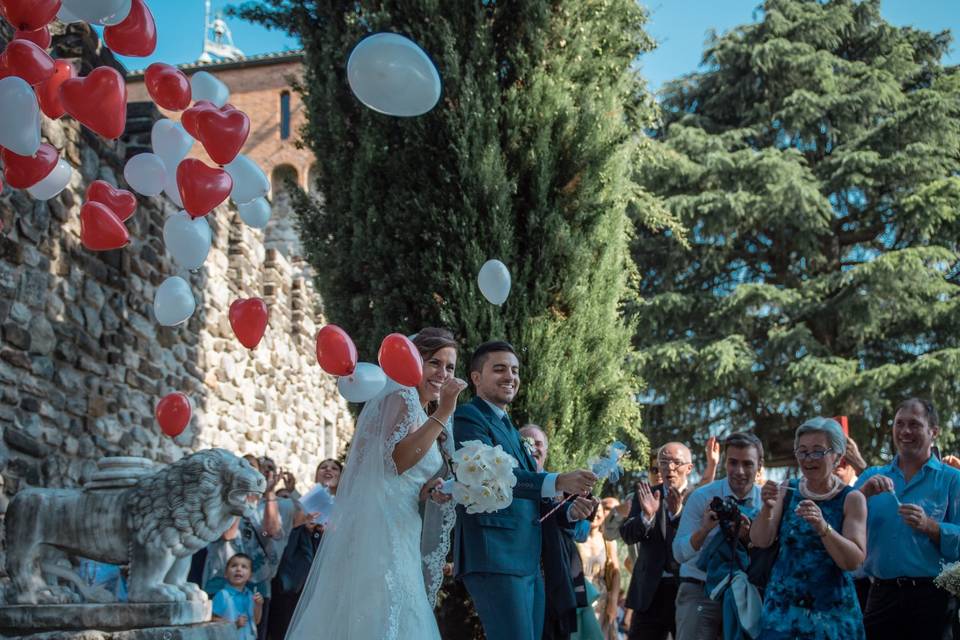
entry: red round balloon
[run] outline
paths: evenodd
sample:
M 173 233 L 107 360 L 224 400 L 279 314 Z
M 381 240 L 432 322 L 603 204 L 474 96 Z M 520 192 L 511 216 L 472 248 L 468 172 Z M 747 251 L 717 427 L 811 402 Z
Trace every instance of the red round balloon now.
M 86 77 L 66 79 L 60 87 L 60 97 L 66 112 L 90 129 L 108 139 L 116 139 L 124 132 L 126 117 L 127 89 L 123 78 L 118 71 L 110 67 L 102 66 L 95 69 Z
M 129 191 L 117 188 L 104 180 L 96 180 L 89 185 L 86 194 L 86 200 L 98 202 L 105 205 L 123 222 L 132 216 L 137 206 L 137 198 Z
M 151 12 L 142 0 L 132 0 L 130 11 L 127 17 L 118 24 L 106 27 L 103 32 L 104 41 L 111 50 L 122 55 L 138 57 L 146 57 L 153 53 L 156 47 L 157 39 L 157 32 L 155 22 Z
M 155 417 L 163 433 L 171 437 L 176 437 L 185 430 L 192 417 L 192 408 L 189 398 L 181 392 L 174 392 L 163 397 L 155 407 Z
M 180 111 L 186 109 L 190 104 L 192 93 L 190 82 L 186 75 L 175 67 L 162 63 L 153 63 L 147 67 L 144 78 L 147 90 L 152 99 L 159 107 L 174 111 Z
M 4 176 L 8 184 L 12 187 L 20 189 L 25 189 L 33 186 L 49 175 L 56 165 L 59 159 L 59 154 L 55 148 L 44 142 L 33 156 L 22 156 L 14 153 L 7 149 L 3 149 L 0 153 L 4 164 Z
M 206 100 L 199 100 L 191 107 L 183 112 L 181 116 L 181 124 L 186 131 L 195 139 L 199 139 L 198 124 L 198 118 L 201 113 L 212 110 L 218 110 L 215 104 Z
M 75 77 L 75 70 L 72 64 L 62 59 L 55 59 L 54 64 L 54 71 L 50 78 L 41 85 L 35 88 L 40 108 L 47 117 L 55 120 L 63 116 L 66 111 L 60 99 L 60 87 L 67 80 Z
M 261 298 L 252 298 L 248 299 L 237 299 L 230 306 L 228 316 L 232 328 L 239 342 L 248 349 L 254 349 L 259 343 L 263 336 L 267 326 L 269 313 L 266 303 Z
M 357 364 L 357 350 L 352 340 L 344 330 L 337 325 L 329 324 L 320 329 L 316 338 L 316 352 L 318 363 L 324 371 L 332 375 L 345 376 L 352 374 Z
M 197 138 L 204 147 L 211 159 L 219 165 L 226 165 L 233 161 L 242 148 L 248 136 L 250 128 L 250 121 L 248 116 L 243 112 L 234 108 L 227 109 L 226 105 L 223 109 L 205 109 L 196 116 L 196 124 Z
M 30 41 L 45 50 L 49 48 L 53 40 L 48 27 L 45 26 L 37 30 L 29 31 L 19 30 L 15 32 L 14 39 L 21 39 Z
M 129 234 L 127 229 L 120 219 L 105 205 L 101 203 L 91 201 L 85 203 L 81 208 L 81 243 L 88 249 L 92 251 L 104 251 L 121 248 L 129 243 Z
M 54 20 L 61 6 L 61 0 L 3 0 L 2 4 L 7 19 L 17 30 L 34 31 L 44 27 Z
M 13 75 L 21 78 L 32 86 L 39 85 L 48 80 L 55 70 L 54 61 L 41 47 L 29 40 L 23 39 L 15 39 L 8 43 L 3 54 L 3 63 L 9 75 Z
M 232 178 L 225 170 L 208 166 L 200 160 L 193 158 L 187 158 L 180 162 L 176 171 L 176 180 L 184 209 L 194 218 L 206 215 L 227 198 L 233 186 Z
M 385 337 L 381 344 L 378 355 L 378 361 L 385 374 L 400 384 L 411 387 L 419 384 L 422 377 L 422 358 L 416 346 L 404 335 L 398 333 L 394 333 Z

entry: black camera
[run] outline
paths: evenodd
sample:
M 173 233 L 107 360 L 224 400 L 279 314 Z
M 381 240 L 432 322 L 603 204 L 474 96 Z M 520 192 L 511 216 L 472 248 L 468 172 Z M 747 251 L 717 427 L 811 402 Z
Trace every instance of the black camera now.
M 731 496 L 723 497 L 715 496 L 711 501 L 709 507 L 716 515 L 722 529 L 727 533 L 733 532 L 737 530 L 741 521 L 741 514 L 739 506 L 736 500 Z

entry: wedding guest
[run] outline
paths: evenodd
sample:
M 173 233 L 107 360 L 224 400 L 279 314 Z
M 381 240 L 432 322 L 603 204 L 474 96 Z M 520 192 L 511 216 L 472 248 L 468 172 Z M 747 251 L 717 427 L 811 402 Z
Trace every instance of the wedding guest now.
M 337 460 L 333 458 L 329 458 L 320 462 L 315 473 L 315 482 L 326 487 L 330 494 L 335 496 L 339 482 L 343 469 L 343 465 Z
M 765 593 L 761 618 L 761 640 L 787 640 L 811 634 L 811 621 L 815 620 L 816 638 L 864 639 L 863 620 L 850 572 L 860 566 L 865 557 L 866 537 L 866 502 L 862 494 L 845 484 L 834 472 L 846 449 L 846 439 L 839 424 L 832 419 L 818 417 L 805 422 L 796 430 L 794 449 L 802 477 L 783 486 L 771 481 L 765 482 L 761 494 L 763 504 L 750 529 L 750 539 L 756 547 L 768 548 L 779 538 L 780 547 Z
M 630 514 L 620 527 L 620 534 L 624 542 L 638 547 L 637 559 L 627 593 L 626 606 L 633 611 L 628 636 L 631 640 L 666 640 L 667 636 L 676 633 L 675 603 L 679 585 L 679 565 L 673 555 L 672 544 L 676 534 L 683 505 L 683 497 L 688 488 L 688 479 L 693 467 L 689 449 L 681 443 L 673 442 L 660 447 L 658 461 L 664 483 L 652 487 L 645 483 L 639 483 L 631 501 Z
M 272 578 L 270 615 L 267 623 L 267 635 L 269 640 L 284 640 L 323 534 L 323 526 L 314 522 L 317 513 L 306 513 L 298 503 L 294 521 L 294 527 L 283 551 L 276 575 Z
M 226 569 L 227 584 L 214 596 L 212 604 L 212 615 L 214 620 L 221 620 L 233 623 L 236 627 L 238 640 L 254 640 L 257 636 L 257 626 L 261 621 L 263 602 L 263 596 L 248 587 L 252 571 L 252 559 L 244 554 L 238 552 L 229 559 Z
M 865 570 L 872 580 L 864 618 L 867 640 L 880 640 L 899 638 L 941 638 L 951 621 L 949 594 L 931 583 L 943 564 L 960 560 L 960 472 L 937 459 L 933 454 L 933 443 L 940 430 L 936 409 L 930 401 L 912 397 L 900 405 L 895 415 L 892 432 L 896 455 L 890 464 L 867 469 L 860 477 L 856 485 L 867 499 L 867 541 Z
M 736 499 L 740 509 L 755 511 L 760 505 L 760 488 L 754 483 L 763 464 L 763 445 L 755 435 L 743 431 L 727 436 L 722 445 L 726 477 L 694 490 L 684 506 L 673 545 L 673 554 L 680 567 L 680 582 L 676 603 L 676 640 L 715 640 L 722 625 L 721 604 L 711 599 L 705 591 L 706 572 L 697 566 L 701 549 L 718 534 L 718 516 L 709 507 L 713 497 Z M 741 532 L 749 532 L 749 519 L 742 517 Z
M 596 597 L 592 602 L 593 613 L 600 626 L 600 639 L 605 640 L 617 640 L 617 605 L 620 589 L 620 570 L 615 542 L 605 540 L 602 534 L 601 527 L 608 509 L 616 507 L 619 502 L 614 498 L 604 498 L 591 522 L 589 535 L 586 541 L 578 544 L 584 568 L 584 575 L 587 581 L 592 584 Z M 587 629 L 581 627 L 580 634 L 574 637 L 580 640 L 597 637 Z M 588 601 L 591 600 L 588 588 Z
M 840 460 L 834 472 L 847 486 L 854 486 L 860 474 L 865 470 L 867 466 L 859 451 L 859 449 L 854 440 L 848 436 L 845 436 L 845 452 L 843 456 Z
M 587 539 L 590 524 L 588 519 L 596 506 L 596 501 L 586 498 L 579 497 L 557 508 L 561 498 L 545 499 L 541 501 L 541 563 L 544 577 L 545 613 L 543 640 L 567 640 L 577 629 L 577 608 L 586 606 L 583 569 L 575 541 Z M 549 441 L 543 430 L 538 425 L 528 424 L 519 430 L 521 436 L 529 446 L 539 472 L 543 472 L 549 449 Z

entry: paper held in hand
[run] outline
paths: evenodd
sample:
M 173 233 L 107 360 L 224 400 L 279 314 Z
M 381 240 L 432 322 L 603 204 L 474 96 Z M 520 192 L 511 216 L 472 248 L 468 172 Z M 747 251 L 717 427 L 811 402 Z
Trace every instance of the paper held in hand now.
M 321 484 L 317 484 L 306 494 L 299 500 L 305 513 L 317 513 L 313 523 L 320 524 L 325 524 L 330 520 L 335 502 L 335 498 L 329 492 L 326 487 Z

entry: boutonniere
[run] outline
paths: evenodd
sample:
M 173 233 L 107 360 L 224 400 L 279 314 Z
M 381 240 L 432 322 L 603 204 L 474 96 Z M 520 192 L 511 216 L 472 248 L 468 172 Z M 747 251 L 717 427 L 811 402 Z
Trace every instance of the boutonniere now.
M 523 437 L 522 442 L 525 450 L 530 457 L 534 459 L 535 448 L 534 439 L 531 437 Z

